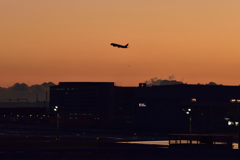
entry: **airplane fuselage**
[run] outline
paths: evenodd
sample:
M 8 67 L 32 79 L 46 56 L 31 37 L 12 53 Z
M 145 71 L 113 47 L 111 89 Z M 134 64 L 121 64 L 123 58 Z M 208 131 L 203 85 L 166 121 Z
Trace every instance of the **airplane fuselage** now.
M 128 44 L 124 46 L 125 45 L 122 45 L 118 44 L 114 43 L 109 44 L 113 46 L 113 47 L 124 48 L 128 48 Z

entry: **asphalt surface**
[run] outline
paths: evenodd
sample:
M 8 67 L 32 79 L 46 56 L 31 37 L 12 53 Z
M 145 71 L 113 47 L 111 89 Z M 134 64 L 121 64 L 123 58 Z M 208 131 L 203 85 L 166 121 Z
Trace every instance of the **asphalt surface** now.
M 82 159 L 93 160 L 98 159 L 124 160 L 132 159 L 143 160 L 154 159 L 169 160 L 185 159 L 194 160 L 203 160 L 207 159 L 212 160 L 231 160 L 240 159 L 240 154 L 239 150 L 223 150 L 201 149 L 203 150 L 195 149 L 169 149 L 166 143 L 168 136 L 163 134 L 148 132 L 141 133 L 125 130 L 118 131 L 120 130 L 88 129 L 79 128 L 77 129 L 67 129 L 63 130 L 52 127 L 45 127 L 29 125 L 0 125 L 0 159 L 40 159 L 49 160 L 47 159 L 56 160 L 69 160 Z M 135 143 L 141 141 L 160 141 L 164 140 L 163 146 L 154 144 L 150 145 Z M 130 143 L 124 143 L 126 142 L 132 142 Z

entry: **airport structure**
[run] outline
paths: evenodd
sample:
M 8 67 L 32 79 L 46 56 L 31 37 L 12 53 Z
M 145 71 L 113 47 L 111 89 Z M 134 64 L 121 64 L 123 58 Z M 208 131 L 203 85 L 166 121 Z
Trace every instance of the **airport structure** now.
M 190 133 L 236 132 L 239 125 L 240 109 L 240 86 L 206 85 L 187 85 L 183 84 L 177 85 L 155 86 L 148 86 L 144 83 L 140 83 L 138 87 L 125 87 L 115 86 L 113 82 L 60 82 L 59 85 L 50 87 L 50 108 L 51 114 L 55 114 L 59 116 L 61 126 L 80 126 L 106 128 L 121 128 L 149 130 L 156 130 L 160 132 L 171 133 L 183 132 Z
M 214 151 L 220 158 L 222 154 L 228 156 L 239 157 L 239 152 L 232 150 L 233 146 L 233 142 L 237 142 L 237 131 L 240 138 L 240 129 L 239 120 L 240 116 L 240 86 L 204 85 L 189 85 L 183 84 L 155 86 L 149 86 L 145 83 L 140 83 L 138 87 L 129 87 L 117 86 L 112 82 L 60 82 L 59 84 L 50 87 L 50 102 L 47 97 L 44 101 L 39 101 L 37 94 L 35 102 L 29 102 L 26 98 L 8 99 L 0 99 L 0 122 L 2 133 L 0 137 L 1 143 L 0 147 L 1 155 L 21 155 L 25 157 L 29 154 L 33 156 L 56 155 L 60 157 L 72 155 L 79 157 L 84 155 L 98 158 L 100 154 L 105 158 L 111 155 L 124 155 L 134 157 L 138 156 L 141 160 L 140 152 L 149 159 L 149 155 L 160 155 L 160 159 L 165 152 L 168 159 L 170 155 L 186 155 L 186 158 L 193 155 L 200 155 L 204 153 L 211 156 Z M 169 148 L 152 145 L 144 145 L 117 143 L 124 140 L 149 140 L 166 138 L 168 134 Z M 240 142 L 238 137 L 238 146 L 240 146 Z

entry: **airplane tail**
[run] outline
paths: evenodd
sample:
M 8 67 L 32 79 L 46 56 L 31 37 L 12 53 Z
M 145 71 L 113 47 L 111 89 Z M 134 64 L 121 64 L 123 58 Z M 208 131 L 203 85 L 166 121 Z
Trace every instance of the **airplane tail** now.
M 125 47 L 127 48 L 129 44 L 126 44 Z

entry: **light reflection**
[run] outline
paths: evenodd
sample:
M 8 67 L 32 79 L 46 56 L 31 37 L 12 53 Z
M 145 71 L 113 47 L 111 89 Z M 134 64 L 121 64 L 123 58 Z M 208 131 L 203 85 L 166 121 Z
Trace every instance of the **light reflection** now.
M 117 142 L 119 143 L 123 143 L 134 144 L 138 144 L 153 145 L 158 145 L 163 147 L 164 148 L 168 148 L 169 144 L 169 141 L 167 140 L 163 140 L 159 141 L 134 141 L 122 142 Z
M 238 149 L 238 143 L 233 143 L 233 149 Z
M 120 143 L 134 144 L 138 144 L 153 145 L 158 145 L 163 147 L 161 148 L 168 148 L 169 144 L 169 141 L 167 140 L 162 140 L 160 141 L 135 141 L 121 142 L 117 142 Z M 234 141 L 233 145 L 233 149 L 238 149 L 238 143 L 235 143 Z M 196 144 L 195 142 L 194 144 Z

